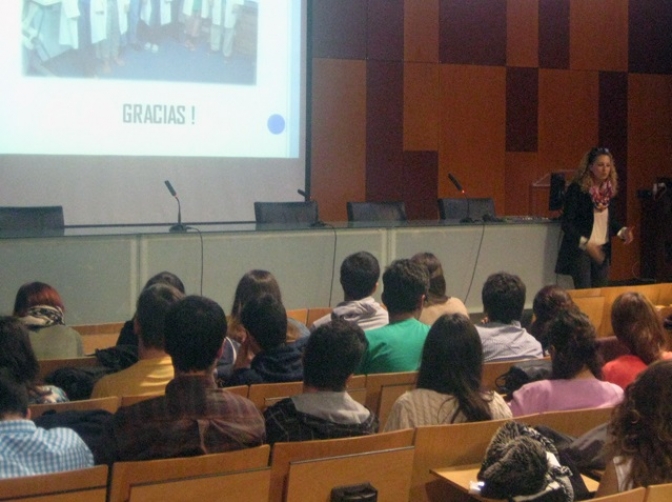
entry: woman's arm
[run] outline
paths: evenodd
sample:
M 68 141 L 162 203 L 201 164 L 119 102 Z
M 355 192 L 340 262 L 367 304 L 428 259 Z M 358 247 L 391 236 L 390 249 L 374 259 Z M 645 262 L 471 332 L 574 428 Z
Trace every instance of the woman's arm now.
M 613 459 L 609 459 L 606 465 L 606 468 L 602 477 L 600 481 L 600 484 L 595 496 L 596 497 L 600 497 L 617 493 L 619 492 L 618 487 L 618 481 L 616 473 Z

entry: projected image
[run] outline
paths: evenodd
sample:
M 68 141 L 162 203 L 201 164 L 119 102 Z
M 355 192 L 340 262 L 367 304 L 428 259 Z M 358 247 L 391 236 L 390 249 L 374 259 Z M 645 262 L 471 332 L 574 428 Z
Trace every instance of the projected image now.
M 21 27 L 23 70 L 24 76 L 44 76 L 66 78 L 89 78 L 254 85 L 257 81 L 257 67 L 259 12 L 258 0 L 24 0 Z

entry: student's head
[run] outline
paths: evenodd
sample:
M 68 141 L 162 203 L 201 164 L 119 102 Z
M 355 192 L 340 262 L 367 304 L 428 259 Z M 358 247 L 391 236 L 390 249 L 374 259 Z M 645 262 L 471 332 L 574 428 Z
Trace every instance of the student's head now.
M 235 318 L 240 318 L 241 312 L 246 303 L 252 298 L 256 298 L 264 294 L 272 295 L 282 304 L 280 288 L 278 283 L 274 276 L 268 271 L 264 270 L 250 270 L 240 279 L 235 292 L 231 315 Z
M 346 381 L 354 372 L 358 366 L 368 345 L 367 340 L 362 329 L 355 324 L 341 319 L 337 319 L 318 327 L 311 335 L 307 343 L 303 358 L 304 384 L 321 390 L 342 391 L 346 388 Z
M 414 255 L 411 260 L 426 267 L 429 275 L 429 286 L 427 304 L 440 304 L 445 303 L 448 299 L 446 292 L 446 281 L 441 263 L 435 255 L 429 252 L 422 252 Z
M 46 283 L 38 282 L 32 282 L 22 285 L 18 291 L 15 300 L 13 315 L 19 317 L 24 317 L 29 309 L 36 306 L 49 306 L 59 310 L 63 313 L 65 309 L 62 299 L 56 289 Z
M 410 313 L 421 307 L 429 287 L 429 276 L 425 267 L 408 259 L 400 259 L 392 262 L 386 269 L 383 275 L 383 287 L 382 300 L 390 314 L 401 314 Z
M 13 317 L 4 316 L 0 318 L 0 367 L 9 373 L 16 381 L 29 386 L 37 379 L 39 371 L 39 363 L 34 353 L 30 342 L 28 329 L 21 321 Z
M 149 279 L 146 283 L 143 289 L 146 289 L 156 284 L 165 284 L 169 285 L 173 287 L 183 294 L 185 294 L 185 288 L 183 282 L 174 274 L 168 271 L 163 271 L 156 274 Z
M 0 420 L 12 419 L 18 417 L 28 417 L 28 403 L 29 401 L 27 387 L 16 381 L 11 373 L 4 369 L 0 369 Z
M 649 364 L 660 358 L 661 352 L 666 348 L 666 335 L 662 321 L 651 302 L 643 294 L 636 292 L 627 292 L 616 298 L 612 305 L 611 322 L 614 334 L 630 351 L 634 355 L 640 357 L 645 364 Z
M 380 269 L 378 261 L 370 252 L 362 251 L 349 256 L 342 262 L 340 270 L 340 282 L 347 300 L 360 300 L 371 295 L 375 290 L 380 274 Z
M 166 313 L 171 305 L 184 297 L 184 294 L 177 289 L 165 283 L 157 283 L 145 288 L 141 293 L 137 302 L 135 319 L 139 329 L 139 336 L 145 348 L 164 349 L 164 330 Z
M 612 454 L 622 456 L 632 461 L 628 480 L 636 487 L 672 482 L 672 384 L 672 360 L 663 360 L 653 363 L 646 369 L 626 388 L 623 401 L 615 407 L 609 427 Z
M 496 322 L 508 324 L 514 321 L 520 321 L 524 309 L 526 294 L 526 287 L 522 281 L 518 276 L 504 272 L 499 272 L 489 276 L 483 286 L 482 291 L 482 300 L 484 311 L 490 322 Z
M 471 421 L 490 418 L 490 413 L 480 393 L 483 359 L 482 345 L 477 330 L 468 318 L 460 314 L 444 314 L 434 322 L 425 341 L 418 377 L 417 387 L 432 390 L 442 394 L 453 395 L 460 402 L 460 411 Z
M 549 285 L 540 289 L 533 299 L 533 309 L 534 319 L 529 330 L 532 335 L 541 343 L 545 351 L 548 347 L 548 337 L 546 332 L 549 322 L 560 312 L 576 307 L 566 290 L 556 285 Z
M 571 379 L 575 377 L 585 368 L 589 369 L 594 376 L 599 378 L 601 374 L 601 366 L 597 352 L 595 329 L 586 315 L 577 310 L 569 310 L 558 313 L 548 326 L 548 337 L 552 362 L 552 379 Z
M 191 295 L 180 300 L 171 305 L 166 314 L 164 331 L 165 341 L 165 351 L 171 356 L 174 368 L 179 371 L 184 372 L 209 370 L 214 364 L 220 353 L 227 329 L 227 323 L 224 311 L 217 303 L 210 299 L 199 296 Z
M 271 295 L 263 295 L 251 299 L 244 305 L 240 317 L 241 323 L 258 344 L 262 351 L 270 350 L 285 343 L 287 330 L 287 317 L 285 308 L 279 300 Z

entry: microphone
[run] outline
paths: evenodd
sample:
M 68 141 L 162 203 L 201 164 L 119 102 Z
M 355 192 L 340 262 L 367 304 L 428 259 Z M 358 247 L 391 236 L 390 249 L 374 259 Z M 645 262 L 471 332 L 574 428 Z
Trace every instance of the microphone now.
M 470 217 L 470 202 L 467 196 L 465 191 L 460 183 L 457 179 L 452 173 L 448 173 L 449 178 L 451 182 L 452 182 L 456 189 L 462 193 L 466 201 L 466 216 L 459 221 L 462 223 L 471 223 L 475 221 Z
M 179 198 L 170 181 L 165 180 L 165 184 L 170 193 L 176 200 L 178 204 L 178 219 L 177 224 L 170 226 L 169 232 L 173 233 L 182 232 L 187 232 L 187 226 L 183 225 L 181 221 L 181 206 Z
M 465 191 L 460 183 L 452 173 L 448 173 L 449 178 L 458 191 L 459 191 L 463 194 L 465 194 Z

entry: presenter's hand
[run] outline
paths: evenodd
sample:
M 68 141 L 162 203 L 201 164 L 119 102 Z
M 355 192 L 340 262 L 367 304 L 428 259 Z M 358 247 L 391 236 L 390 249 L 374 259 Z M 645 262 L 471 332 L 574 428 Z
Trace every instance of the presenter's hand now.
M 625 227 L 622 237 L 623 240 L 626 245 L 631 243 L 634 239 L 634 233 L 633 235 L 634 226 L 632 227 Z
M 586 245 L 586 251 L 593 261 L 598 264 L 602 264 L 606 257 L 603 249 L 601 245 L 595 244 L 594 242 L 588 241 Z

